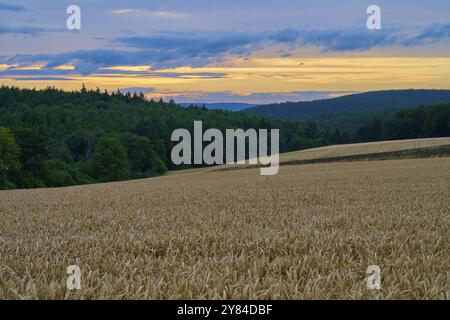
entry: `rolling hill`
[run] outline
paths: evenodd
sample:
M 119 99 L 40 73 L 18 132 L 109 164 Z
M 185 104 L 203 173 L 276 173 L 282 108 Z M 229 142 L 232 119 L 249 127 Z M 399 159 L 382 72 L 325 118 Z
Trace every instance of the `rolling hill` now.
M 399 90 L 377 91 L 348 95 L 336 98 L 303 102 L 290 102 L 257 106 L 243 110 L 247 114 L 263 116 L 289 120 L 298 120 L 311 118 L 324 115 L 332 115 L 349 113 L 354 112 L 374 112 L 386 110 L 396 110 L 424 105 L 440 104 L 450 102 L 450 90 Z

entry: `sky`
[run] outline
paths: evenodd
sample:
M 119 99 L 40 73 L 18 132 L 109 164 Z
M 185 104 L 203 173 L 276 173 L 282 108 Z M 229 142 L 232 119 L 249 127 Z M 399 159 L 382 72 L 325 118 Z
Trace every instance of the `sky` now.
M 450 0 L 349 0 L 345 1 L 317 0 L 313 1 L 293 0 L 164 0 L 125 0 L 0 0 L 0 84 L 31 88 L 56 87 L 69 90 L 80 89 L 83 84 L 91 88 L 145 93 L 148 98 L 173 99 L 178 102 L 241 102 L 257 104 L 274 102 L 311 100 L 373 90 L 421 88 L 450 89 Z M 375 4 L 381 8 L 381 30 L 368 30 L 366 23 L 368 18 L 367 7 Z M 69 30 L 65 24 L 70 15 L 66 11 L 70 5 L 77 5 L 81 11 L 81 30 Z

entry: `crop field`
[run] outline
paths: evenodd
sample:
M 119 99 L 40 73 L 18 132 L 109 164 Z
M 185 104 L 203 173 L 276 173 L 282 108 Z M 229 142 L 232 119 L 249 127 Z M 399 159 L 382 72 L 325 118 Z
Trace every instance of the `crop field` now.
M 346 161 L 378 160 L 399 159 L 424 158 L 450 156 L 450 137 L 444 137 L 442 138 L 431 138 L 387 141 L 327 146 L 280 154 L 279 160 L 281 166 L 290 165 L 297 165 Z M 245 165 L 231 164 L 227 164 L 201 169 L 212 171 L 221 171 L 236 170 L 259 167 L 259 165 L 254 165 L 247 163 Z M 199 169 L 190 169 L 194 171 Z M 175 174 L 180 172 L 171 172 Z
M 281 167 L 278 176 L 260 176 L 258 169 L 251 169 L 221 172 L 201 170 L 144 180 L 54 189 L 0 191 L 0 299 L 230 299 L 312 299 L 317 298 L 336 299 L 449 299 L 450 269 L 450 157 L 425 159 L 346 162 Z M 378 265 L 381 269 L 381 290 L 369 290 L 364 281 L 368 265 Z M 66 288 L 67 266 L 75 264 L 81 268 L 81 290 L 70 291 Z
M 450 137 L 445 137 L 443 138 L 436 138 L 414 139 L 408 140 L 386 141 L 339 145 L 329 146 L 311 149 L 283 154 L 280 158 L 280 162 L 288 162 L 294 160 L 302 160 L 349 156 L 364 154 L 373 154 L 391 152 L 401 151 L 405 150 L 426 148 L 444 146 L 450 146 Z

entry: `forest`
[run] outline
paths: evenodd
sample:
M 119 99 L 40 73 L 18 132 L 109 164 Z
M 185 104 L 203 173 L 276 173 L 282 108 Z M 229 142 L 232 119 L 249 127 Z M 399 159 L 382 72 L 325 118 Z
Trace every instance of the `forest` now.
M 320 117 L 313 121 L 287 121 L 252 115 L 246 113 L 207 109 L 195 106 L 183 107 L 173 102 L 147 100 L 143 94 L 88 90 L 84 87 L 79 91 L 68 92 L 54 88 L 40 90 L 1 86 L 0 91 L 0 189 L 56 187 L 143 178 L 161 175 L 167 171 L 187 168 L 187 166 L 174 166 L 169 157 L 174 143 L 170 141 L 173 130 L 180 128 L 192 130 L 194 120 L 201 120 L 205 129 L 216 128 L 224 132 L 226 128 L 280 129 L 280 153 L 332 144 L 427 137 L 450 136 L 450 104 L 409 108 L 388 115 L 374 114 L 363 122 L 354 121 L 347 125 L 326 119 L 332 125 L 320 126 Z
M 450 102 L 450 90 L 422 89 L 410 89 L 406 90 L 395 90 L 373 91 L 346 95 L 333 98 L 309 101 L 291 102 L 263 105 L 247 108 L 244 112 L 254 115 L 273 117 L 278 119 L 293 120 L 310 120 L 316 117 L 340 115 L 360 113 L 368 114 L 376 112 L 390 112 L 422 105 L 434 105 Z

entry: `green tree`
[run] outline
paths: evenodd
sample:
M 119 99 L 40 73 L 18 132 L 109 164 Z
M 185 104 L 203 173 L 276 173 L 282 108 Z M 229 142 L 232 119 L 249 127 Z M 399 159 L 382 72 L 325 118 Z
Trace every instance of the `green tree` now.
M 17 187 L 21 188 L 25 188 L 46 187 L 39 178 L 39 171 L 43 161 L 48 160 L 48 143 L 47 138 L 34 128 L 16 128 L 13 130 L 16 141 L 20 148 L 21 154 L 19 159 L 21 164 L 21 170 L 13 175 Z
M 306 129 L 306 134 L 307 138 L 311 139 L 315 139 L 317 136 L 318 130 L 317 125 L 313 122 L 308 122 Z
M 13 131 L 17 142 L 20 147 L 21 151 L 20 159 L 23 169 L 33 172 L 36 172 L 39 168 L 42 162 L 47 158 L 48 154 L 48 142 L 46 138 L 35 129 L 27 128 L 20 128 Z
M 306 138 L 298 136 L 297 134 L 294 134 L 291 139 L 290 144 L 290 149 L 295 150 L 301 150 L 306 149 L 311 147 L 311 143 Z
M 4 127 L 0 127 L 0 189 L 8 188 L 14 186 L 10 184 L 8 179 L 9 175 L 20 168 L 19 156 L 20 154 L 20 149 L 15 140 L 14 136 L 10 130 Z
M 167 170 L 164 164 L 158 155 L 153 149 L 148 138 L 129 133 L 125 133 L 118 136 L 127 153 L 131 172 L 133 178 L 138 178 L 151 176 L 156 174 L 163 173 Z
M 92 174 L 97 180 L 102 182 L 126 180 L 130 178 L 130 169 L 126 151 L 117 138 L 113 137 L 104 137 L 99 140 L 95 149 L 92 166 Z
M 74 185 L 76 184 L 76 182 L 70 171 L 69 166 L 64 162 L 59 160 L 53 159 L 55 160 L 47 160 L 42 163 L 40 171 L 41 179 L 47 187 L 58 187 Z

